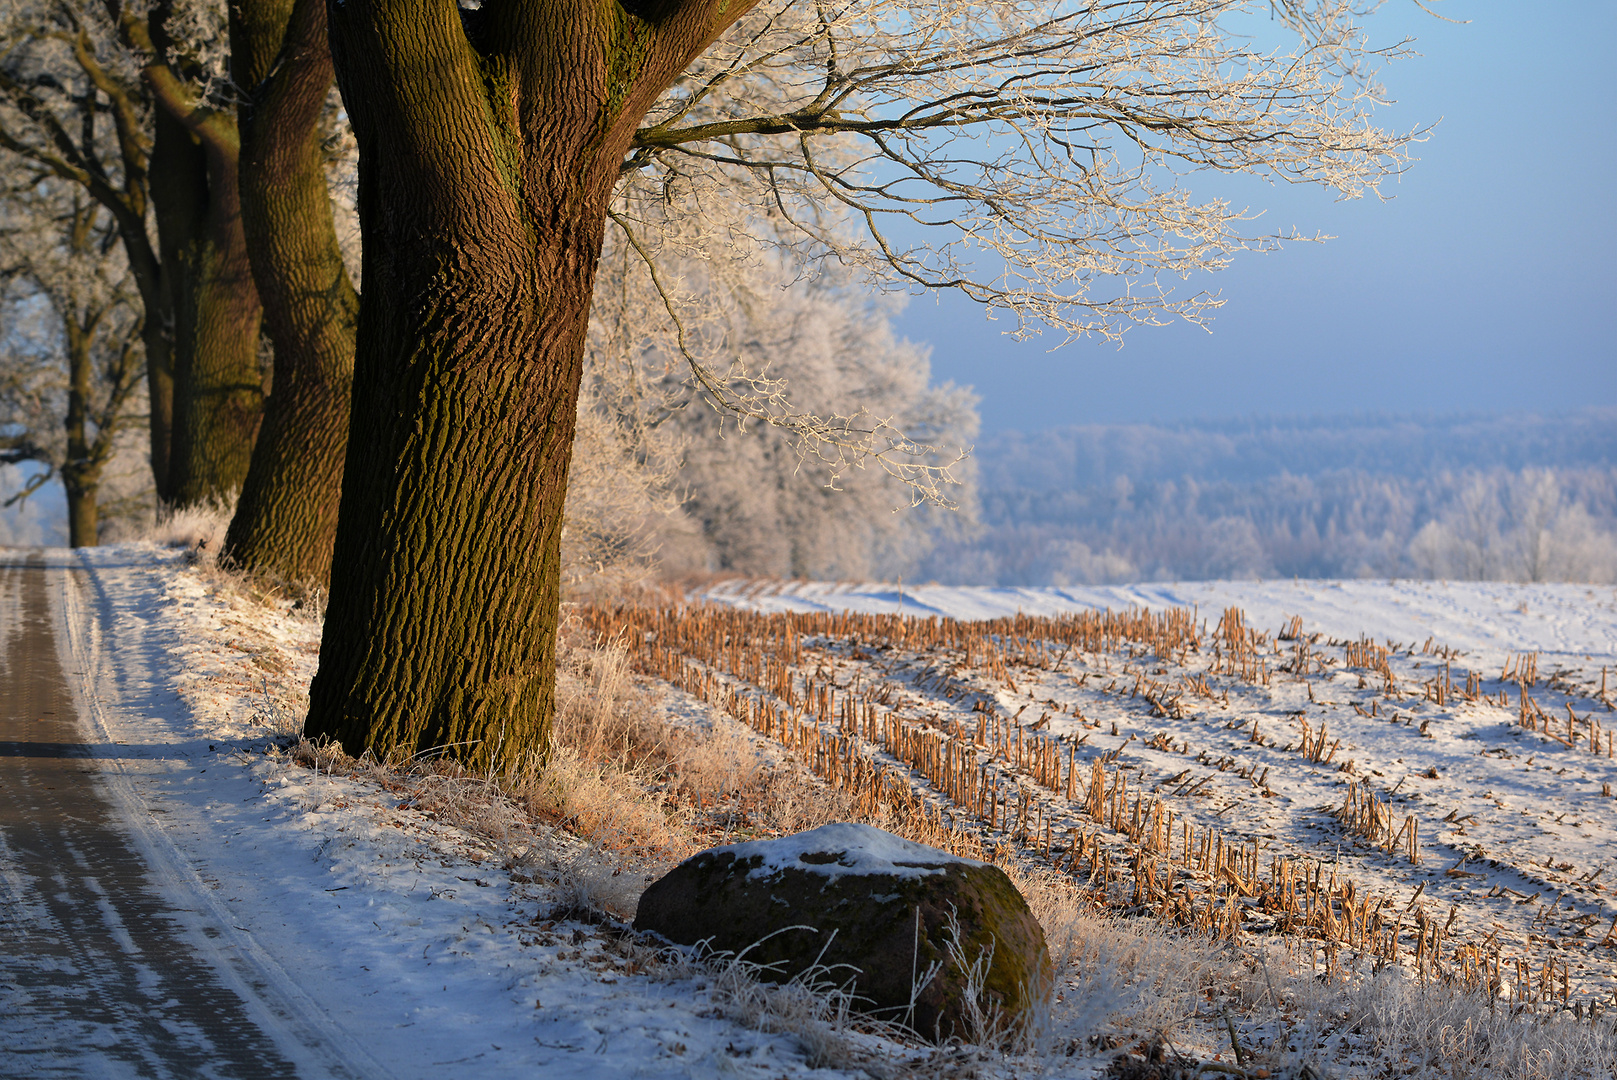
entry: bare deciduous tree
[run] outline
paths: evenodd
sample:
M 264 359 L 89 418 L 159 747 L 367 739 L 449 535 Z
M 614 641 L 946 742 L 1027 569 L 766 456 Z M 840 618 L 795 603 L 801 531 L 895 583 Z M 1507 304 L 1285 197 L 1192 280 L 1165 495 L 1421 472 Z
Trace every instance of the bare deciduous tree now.
M 1212 170 L 1319 184 L 1354 198 L 1403 168 L 1412 136 L 1383 132 L 1370 117 L 1383 98 L 1372 65 L 1403 52 L 1402 46 L 1371 52 L 1364 43 L 1356 5 L 1330 0 L 1251 4 L 1221 0 L 1132 0 L 1053 4 L 1032 1 L 777 3 L 756 7 L 677 81 L 635 134 L 621 197 L 652 207 L 656 218 L 708 213 L 715 190 L 758 210 L 776 243 L 784 237 L 812 254 L 831 252 L 900 284 L 957 289 L 989 307 L 1011 312 L 1027 334 L 1049 325 L 1071 335 L 1118 336 L 1129 324 L 1204 317 L 1219 301 L 1204 294 L 1175 296 L 1168 286 L 1176 276 L 1226 266 L 1233 252 L 1304 237 L 1255 232 L 1251 213 L 1222 199 L 1197 200 L 1179 179 L 1188 172 Z M 1262 45 L 1245 33 L 1265 13 L 1298 32 L 1289 44 Z
M 10 172 L 11 182 L 0 205 L 0 309 L 7 329 L 0 345 L 0 421 L 7 431 L 0 438 L 0 463 L 32 461 L 45 465 L 7 505 L 26 497 L 53 476 L 60 478 L 67 498 L 69 543 L 76 547 L 98 543 L 99 493 L 104 473 L 137 404 L 137 388 L 143 374 L 137 297 L 125 265 L 112 249 L 117 240 L 112 218 L 78 188 L 34 167 Z
M 238 136 L 228 111 L 217 107 L 227 94 L 223 10 L 201 0 L 161 0 L 148 6 L 113 0 L 91 5 L 33 0 L 7 0 L 0 12 L 0 149 L 79 187 L 111 215 L 142 304 L 150 413 L 151 463 L 160 499 L 178 505 L 226 497 L 243 481 L 265 393 L 259 355 L 259 305 L 247 262 L 236 187 Z

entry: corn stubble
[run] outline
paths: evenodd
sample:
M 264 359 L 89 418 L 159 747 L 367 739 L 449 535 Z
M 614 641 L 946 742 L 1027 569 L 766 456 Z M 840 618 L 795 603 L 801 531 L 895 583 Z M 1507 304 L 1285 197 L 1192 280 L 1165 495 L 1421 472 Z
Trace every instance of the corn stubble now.
M 1034 1025 L 926 1065 L 936 1075 L 1134 1047 L 1142 1053 L 1169 1036 L 1228 1055 L 1222 1010 L 1243 1016 L 1241 1075 L 1360 1074 L 1413 1054 L 1444 1076 L 1597 1076 L 1617 1047 L 1606 1003 L 1575 991 L 1565 958 L 1507 955 L 1496 941 L 1455 934 L 1457 908 L 1433 914 L 1414 896 L 1370 892 L 1335 867 L 1236 838 L 1188 811 L 1220 772 L 1245 780 L 1257 798 L 1269 795 L 1268 772 L 1158 732 L 1143 744 L 1189 758 L 1190 767 L 1146 792 L 1119 759 L 1129 745 L 1099 754 L 1084 744 L 1103 724 L 1053 700 L 1001 707 L 1045 672 L 1082 670 L 1077 685 L 1138 703 L 1147 717 L 1175 717 L 1228 702 L 1230 688 L 1319 675 L 1337 663 L 1377 678 L 1392 721 L 1400 683 L 1390 661 L 1413 644 L 1321 641 L 1293 620 L 1270 640 L 1230 608 L 1210 631 L 1191 611 L 1134 611 L 976 622 L 863 615 L 761 615 L 732 608 L 685 606 L 666 596 L 656 602 L 572 605 L 560 678 L 554 747 L 543 774 L 500 787 L 433 759 L 383 767 L 304 742 L 294 754 L 312 767 L 366 773 L 444 819 L 484 837 L 514 873 L 552 884 L 551 918 L 627 919 L 645 883 L 690 853 L 715 844 L 790 833 L 835 820 L 861 821 L 1008 870 L 1042 923 L 1062 978 Z M 916 1066 L 871 1061 L 871 1035 L 904 1042 L 901 1030 L 874 1031 L 828 981 L 769 987 L 740 958 L 675 956 L 627 944 L 642 971 L 678 978 L 698 971 L 733 1017 L 757 1027 L 795 1032 L 820 1064 L 892 1071 Z M 1355 778 L 1329 815 L 1344 838 L 1413 864 L 1422 860 L 1421 827 Z M 1282 749 L 1303 768 L 1355 771 L 1322 723 L 1294 745 L 1241 720 L 1248 743 Z M 1420 689 L 1427 699 L 1489 700 L 1476 673 L 1455 684 L 1442 646 L 1429 641 L 1419 649 L 1446 662 Z M 1528 699 L 1537 678 L 1533 656 L 1513 660 L 1506 673 Z M 1568 744 L 1588 753 L 1606 749 L 1574 712 Z M 1076 721 L 1081 734 L 1051 734 L 1052 715 Z M 938 707 L 918 710 L 893 672 Z
M 1228 701 L 1229 683 L 1267 686 L 1276 678 L 1303 680 L 1339 664 L 1377 676 L 1389 703 L 1405 692 L 1389 660 L 1415 644 L 1321 641 L 1293 619 L 1272 639 L 1250 627 L 1240 609 L 1227 609 L 1210 632 L 1190 610 L 1132 611 L 976 622 L 850 614 L 759 614 L 737 609 L 663 604 L 583 605 L 576 614 L 587 634 L 625 649 L 634 671 L 683 691 L 744 725 L 819 779 L 848 815 L 968 857 L 990 859 L 1013 870 L 1069 964 L 1112 913 L 1148 918 L 1155 934 L 1204 944 L 1188 985 L 1216 993 L 1217 956 L 1239 955 L 1266 940 L 1285 941 L 1322 985 L 1336 988 L 1339 1020 L 1367 993 L 1384 1007 L 1405 982 L 1427 995 L 1384 1014 L 1385 1026 L 1361 1011 L 1349 1027 L 1397 1042 L 1425 1002 L 1460 1002 L 1468 1035 L 1453 1035 L 1438 1056 L 1466 1075 L 1465 1061 L 1507 1074 L 1534 1075 L 1536 1066 L 1503 1063 L 1490 1048 L 1517 1044 L 1500 1025 L 1527 1014 L 1545 1031 L 1569 1021 L 1582 1025 L 1570 1042 L 1610 1047 L 1611 1012 L 1597 993 L 1574 996 L 1567 961 L 1556 956 L 1508 956 L 1494 939 L 1466 940 L 1454 935 L 1458 907 L 1434 915 L 1414 896 L 1375 894 L 1317 860 L 1270 852 L 1176 812 L 1175 801 L 1204 795 L 1189 769 L 1151 791 L 1133 790 L 1117 750 L 1094 755 L 1081 736 L 1048 733 L 1054 700 L 1001 710 L 1002 693 L 1077 658 L 1106 693 L 1142 699 L 1150 716 L 1181 717 L 1199 701 Z M 1417 816 L 1395 814 L 1368 785 L 1349 780 L 1346 798 L 1329 812 L 1344 836 L 1416 865 L 1423 860 Z M 1429 639 L 1419 653 L 1443 659 L 1443 669 L 1420 686 L 1424 701 L 1482 700 L 1482 678 L 1469 672 L 1462 689 L 1453 682 L 1451 652 Z M 1342 743 L 1300 717 L 1302 740 L 1285 746 L 1304 765 L 1354 772 L 1352 761 L 1335 762 Z M 875 662 L 900 658 L 908 681 L 942 707 L 917 716 L 891 679 L 876 677 Z M 1265 796 L 1268 776 L 1202 750 L 1195 762 L 1239 775 Z M 751 816 L 742 805 L 728 819 L 727 830 L 750 836 L 778 831 L 766 816 Z M 1575 712 L 1567 745 L 1599 753 L 1598 720 L 1579 729 Z M 1506 672 L 1530 692 L 1537 657 L 1525 657 Z M 1148 745 L 1189 756 L 1164 730 Z M 1294 988 L 1270 995 L 1271 1006 L 1295 996 Z M 1192 1001 L 1173 1014 L 1180 1021 L 1200 1008 Z M 1498 1027 L 1479 1050 L 1474 1035 Z M 1255 721 L 1248 740 L 1267 745 Z M 1082 728 L 1100 728 L 1071 707 Z

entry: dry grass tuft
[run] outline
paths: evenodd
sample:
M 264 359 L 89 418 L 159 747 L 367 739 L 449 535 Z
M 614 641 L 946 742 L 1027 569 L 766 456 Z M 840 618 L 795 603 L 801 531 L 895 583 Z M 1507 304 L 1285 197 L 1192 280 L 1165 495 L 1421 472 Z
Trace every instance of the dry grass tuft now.
M 1227 964 L 1217 944 L 1192 931 L 1170 930 L 1148 920 L 1121 917 L 1103 910 L 1066 875 L 1004 859 L 999 864 L 1007 872 L 1043 928 L 1056 974 L 1051 996 L 1024 1035 L 1023 1045 L 1036 1056 L 1070 1052 L 1074 1047 L 1089 1046 L 1103 1031 L 1120 1029 L 1150 1035 L 1175 1028 L 1197 1012 L 1199 999 L 1213 978 Z
M 668 949 L 659 954 L 659 975 L 670 980 L 691 980 L 702 986 L 731 1019 L 757 1030 L 792 1034 L 803 1044 L 810 1067 L 845 1069 L 856 1068 L 869 1055 L 861 1053 L 853 1036 L 857 1008 L 845 983 L 838 981 L 836 972 L 813 968 L 786 982 L 768 981 L 765 968 L 733 953 L 707 951 L 699 947 L 691 951 Z M 868 1033 L 881 1033 L 892 1039 L 902 1038 L 904 1033 L 878 1022 L 863 1020 L 860 1026 Z
M 1536 1017 L 1459 989 L 1429 982 L 1422 986 L 1400 969 L 1388 968 L 1373 976 L 1352 981 L 1336 998 L 1310 1010 L 1315 1015 L 1342 1014 L 1344 1028 L 1361 1027 L 1369 1034 L 1374 1059 L 1417 1063 L 1435 1075 L 1454 1080 L 1560 1080 L 1564 1078 L 1609 1078 L 1617 1061 L 1617 1032 L 1611 1023 L 1578 1018 L 1569 1010 Z
M 199 564 L 211 565 L 222 547 L 225 535 L 234 512 L 236 499 L 233 494 L 227 498 L 214 500 L 195 506 L 160 512 L 156 520 L 140 538 L 158 546 L 187 548 L 195 553 Z
M 290 602 L 290 613 L 304 620 L 320 623 L 324 620 L 328 592 L 323 584 L 310 581 L 290 581 L 268 573 L 248 573 L 221 556 L 227 532 L 235 511 L 235 500 L 233 496 L 194 507 L 171 510 L 159 514 L 154 523 L 142 532 L 139 539 L 163 547 L 184 548 L 189 562 L 202 574 L 207 583 L 258 603 L 287 610 L 285 602 Z

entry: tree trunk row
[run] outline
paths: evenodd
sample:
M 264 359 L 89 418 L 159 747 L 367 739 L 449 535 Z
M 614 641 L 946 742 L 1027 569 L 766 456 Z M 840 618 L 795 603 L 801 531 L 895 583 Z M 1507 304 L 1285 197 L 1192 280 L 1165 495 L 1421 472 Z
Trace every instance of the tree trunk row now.
M 327 191 L 321 142 L 323 107 L 333 79 L 322 0 L 241 0 L 231 5 L 232 76 L 243 98 L 233 127 L 198 121 L 204 110 L 158 91 L 147 180 L 157 226 L 157 251 L 150 249 L 138 205 L 114 208 L 145 309 L 143 332 L 150 406 L 150 460 L 161 508 L 237 504 L 223 552 L 239 568 L 286 584 L 324 588 L 329 570 L 347 429 L 358 299 L 342 262 Z M 70 502 L 70 541 L 76 546 L 96 542 L 95 477 L 83 469 L 63 471 Z M 148 16 L 145 40 L 134 25 L 125 28 L 150 49 L 151 71 L 161 69 L 169 8 L 155 4 Z M 271 345 L 272 369 L 263 364 L 262 338 Z
M 240 113 L 242 169 L 240 189 L 248 252 L 274 350 L 274 382 L 252 461 L 226 540 L 224 554 L 241 568 L 295 586 L 327 587 L 347 440 L 359 300 L 345 268 L 335 228 L 325 174 L 321 116 L 333 79 L 323 0 L 241 0 L 232 7 L 232 47 L 240 80 L 249 89 Z

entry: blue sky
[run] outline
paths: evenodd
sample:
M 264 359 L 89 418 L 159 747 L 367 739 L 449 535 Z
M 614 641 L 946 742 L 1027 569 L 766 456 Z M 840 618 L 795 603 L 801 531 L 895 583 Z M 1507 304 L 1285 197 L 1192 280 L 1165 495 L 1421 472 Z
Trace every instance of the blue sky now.
M 901 334 L 933 347 L 934 377 L 973 385 L 981 396 L 984 431 L 1030 430 L 1071 423 L 1145 422 L 1271 414 L 1302 416 L 1362 412 L 1552 412 L 1617 403 L 1617 270 L 1617 212 L 1612 201 L 1617 159 L 1617 1 L 1547 0 L 1530 5 L 1499 0 L 1446 0 L 1437 9 L 1464 26 L 1432 19 L 1407 0 L 1390 0 L 1367 24 L 1373 43 L 1413 35 L 1420 56 L 1387 66 L 1382 79 L 1396 104 L 1377 113 L 1388 128 L 1437 125 L 1408 174 L 1383 189 L 1391 201 L 1334 202 L 1326 191 L 1244 181 L 1237 197 L 1265 211 L 1265 227 L 1331 234 L 1337 239 L 1239 259 L 1230 270 L 1181 285 L 1215 289 L 1227 300 L 1207 331 L 1186 325 L 1131 330 L 1122 349 L 1100 341 L 1078 342 L 1052 352 L 1054 337 L 1015 343 L 968 301 L 915 297 L 897 323 Z

